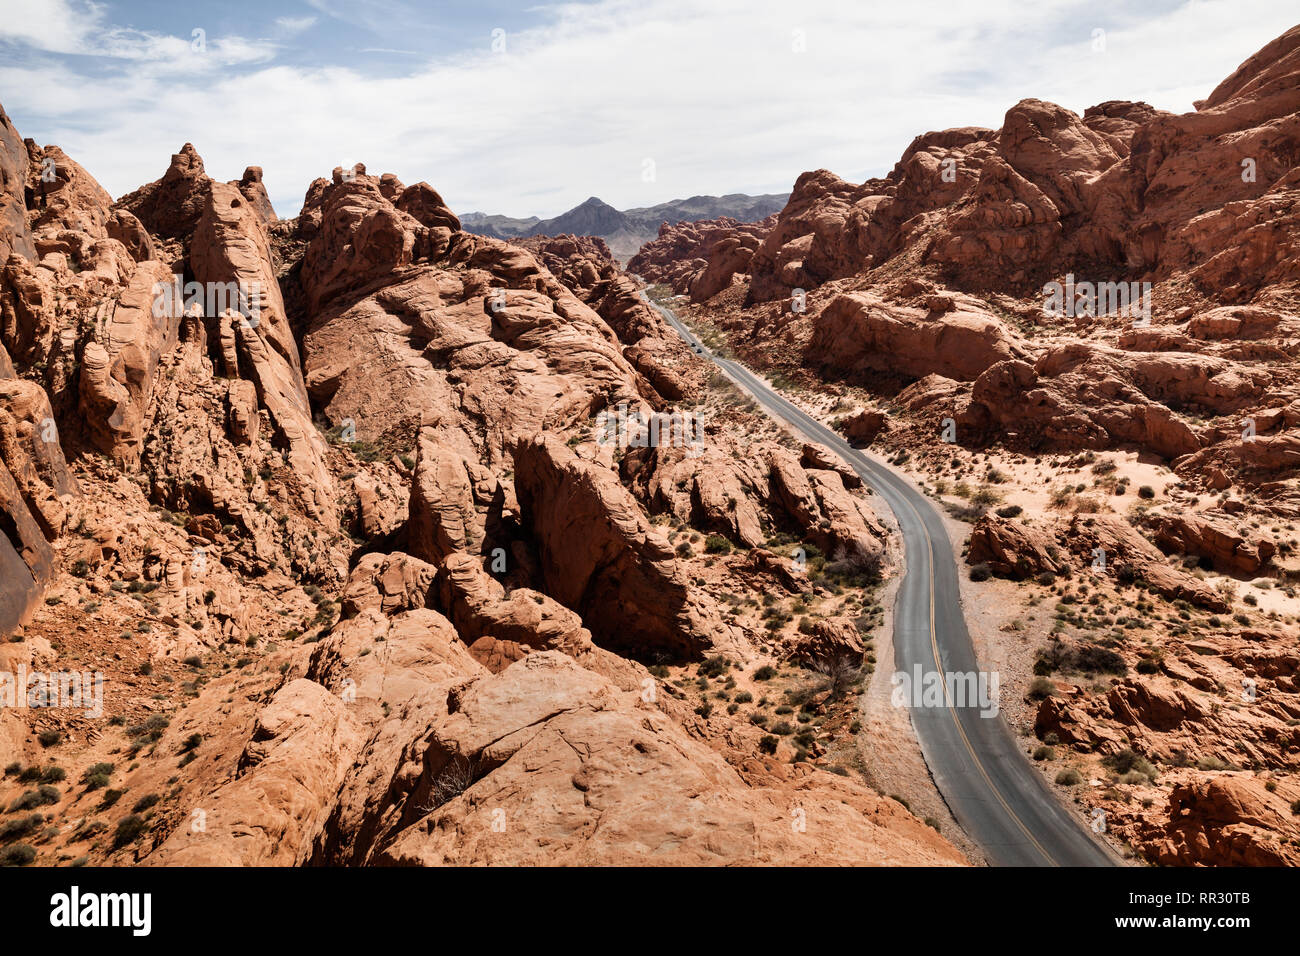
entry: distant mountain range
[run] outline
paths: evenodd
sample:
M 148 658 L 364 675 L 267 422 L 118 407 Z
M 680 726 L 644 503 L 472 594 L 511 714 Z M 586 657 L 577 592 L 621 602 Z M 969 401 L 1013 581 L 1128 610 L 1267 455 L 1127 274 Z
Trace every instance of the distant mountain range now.
M 536 217 L 518 218 L 474 212 L 460 216 L 462 227 L 469 232 L 504 239 L 541 235 L 565 234 L 598 236 L 604 240 L 616 257 L 625 260 L 637 252 L 642 245 L 656 237 L 662 222 L 677 223 L 728 216 L 743 222 L 760 220 L 784 208 L 789 194 L 759 195 L 730 194 L 723 196 L 699 196 L 662 203 L 655 206 L 618 210 L 596 197 L 592 197 L 576 207 L 552 219 L 542 220 Z

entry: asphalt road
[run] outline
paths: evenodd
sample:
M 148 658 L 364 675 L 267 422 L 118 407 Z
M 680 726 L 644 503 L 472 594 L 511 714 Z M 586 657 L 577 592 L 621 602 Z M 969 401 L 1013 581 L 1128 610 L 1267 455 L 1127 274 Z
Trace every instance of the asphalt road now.
M 1030 762 L 1006 723 L 988 704 L 994 688 L 986 683 L 987 697 L 970 692 L 971 686 L 947 675 L 978 675 L 978 666 L 962 610 L 956 564 L 943 522 L 930 501 L 897 473 L 853 448 L 840 436 L 781 397 L 744 366 L 711 353 L 673 313 L 646 299 L 692 347 L 715 364 L 772 414 L 803 435 L 836 451 L 890 507 L 898 522 L 905 545 L 906 570 L 898 592 L 894 616 L 895 663 L 898 671 L 909 676 L 910 684 L 895 683 L 896 691 L 906 691 L 913 723 L 929 770 L 955 818 L 992 864 L 1002 866 L 1110 866 L 1119 862 L 1090 833 L 1082 813 L 1065 809 Z

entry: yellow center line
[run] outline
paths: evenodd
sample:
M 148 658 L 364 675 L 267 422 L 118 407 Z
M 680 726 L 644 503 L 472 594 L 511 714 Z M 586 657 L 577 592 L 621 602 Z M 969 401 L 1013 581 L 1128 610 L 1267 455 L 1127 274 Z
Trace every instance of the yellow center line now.
M 993 794 L 1005 811 L 1015 822 L 1029 841 L 1053 867 L 1060 865 L 1036 839 L 1024 823 L 1005 800 L 981 763 L 962 726 L 953 707 L 946 680 L 942 679 L 944 696 L 948 711 L 973 763 Z M 935 619 L 934 552 L 933 540 L 919 512 L 904 493 L 900 492 L 899 497 L 916 518 L 925 537 L 929 554 L 929 627 L 932 651 L 936 670 L 943 679 L 944 674 L 937 642 Z M 799 427 L 778 409 L 772 409 L 790 424 Z M 710 355 L 716 365 L 722 365 L 722 361 Z M 760 396 L 755 395 L 761 404 L 765 404 Z M 749 391 L 744 383 L 740 382 L 741 387 Z M 784 400 L 774 395 L 780 402 Z
M 1032 844 L 1052 866 L 1060 866 L 1034 836 L 1006 801 L 984 768 L 968 738 L 953 707 L 946 679 L 941 680 L 944 696 L 950 716 L 977 770 L 1008 815 L 1012 818 Z M 937 672 L 943 678 L 944 673 L 940 658 L 935 621 L 934 550 L 933 541 L 917 509 L 903 493 L 900 498 L 916 517 L 926 540 L 929 556 L 929 627 L 933 658 Z

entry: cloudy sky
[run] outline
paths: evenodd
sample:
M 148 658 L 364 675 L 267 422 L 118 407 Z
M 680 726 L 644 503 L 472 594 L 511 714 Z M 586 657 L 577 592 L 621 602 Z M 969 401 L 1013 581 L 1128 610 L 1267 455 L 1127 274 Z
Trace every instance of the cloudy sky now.
M 613 0 L 547 5 L 498 1 L 245 0 L 200 5 L 161 0 L 0 0 L 0 101 L 23 136 L 62 146 L 117 197 L 158 176 L 184 141 L 195 143 L 211 176 L 233 180 L 249 165 L 264 166 L 266 183 L 280 215 L 295 215 L 309 180 L 352 162 L 434 185 L 455 210 L 551 217 L 595 194 L 622 209 L 703 193 L 787 191 L 800 172 L 824 166 L 855 182 L 887 171 L 917 132 L 961 125 L 998 126 L 1008 106 L 1031 95 L 1077 110 L 1108 99 L 1139 99 L 1172 111 L 1188 111 L 1247 56 L 1300 19 L 1295 0 L 981 0 L 974 2 L 839 0 Z

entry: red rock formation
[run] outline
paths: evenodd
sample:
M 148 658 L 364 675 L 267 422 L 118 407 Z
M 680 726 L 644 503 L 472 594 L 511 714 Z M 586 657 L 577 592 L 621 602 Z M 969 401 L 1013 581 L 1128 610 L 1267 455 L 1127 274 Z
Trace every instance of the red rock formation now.
M 1226 572 L 1253 576 L 1262 573 L 1277 550 L 1272 541 L 1262 538 L 1252 541 L 1225 521 L 1213 521 L 1186 514 L 1161 513 L 1148 515 L 1145 524 L 1153 533 L 1153 542 L 1167 553 L 1198 556 L 1206 560 L 1214 568 Z
M 24 144 L 7 115 L 0 108 L 0 259 L 7 263 L 12 253 L 27 258 L 34 258 L 35 250 L 27 221 L 24 192 L 27 180 L 28 158 Z
M 951 311 L 936 318 L 917 310 L 892 307 L 872 296 L 856 293 L 839 296 L 820 313 L 806 356 L 808 363 L 850 374 L 866 371 L 895 372 L 919 378 L 934 373 L 960 380 L 971 381 L 995 363 L 1019 359 L 1027 354 L 1014 335 L 993 315 Z
M 713 618 L 679 566 L 667 538 L 651 528 L 629 492 L 624 489 L 613 472 L 581 460 L 555 439 L 541 436 L 516 444 L 513 453 L 522 521 L 537 539 L 546 589 L 564 605 L 579 612 L 602 646 L 642 655 L 658 651 L 693 657 L 712 647 L 725 647 L 733 640 L 727 628 Z
M 1042 573 L 1058 574 L 1066 569 L 1053 537 L 1040 530 L 1027 527 L 1016 521 L 987 514 L 980 518 L 971 531 L 966 559 L 969 565 L 986 564 L 994 574 L 1019 579 L 1035 576 Z
M 1168 798 L 1167 817 L 1140 818 L 1132 826 L 1123 826 L 1121 831 L 1143 849 L 1148 859 L 1161 866 L 1300 866 L 1300 853 L 1293 844 L 1300 830 L 1287 802 L 1295 798 L 1295 787 L 1270 791 L 1260 779 L 1237 774 L 1225 774 L 1177 784 Z
M 628 271 L 637 274 L 649 282 L 666 284 L 679 294 L 689 294 L 693 302 L 704 302 L 730 286 L 734 275 L 748 271 L 752 257 L 776 221 L 775 215 L 756 223 L 741 223 L 729 217 L 661 225 L 658 237 L 645 245 L 628 263 Z

